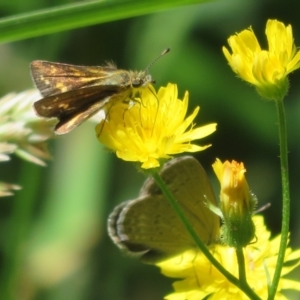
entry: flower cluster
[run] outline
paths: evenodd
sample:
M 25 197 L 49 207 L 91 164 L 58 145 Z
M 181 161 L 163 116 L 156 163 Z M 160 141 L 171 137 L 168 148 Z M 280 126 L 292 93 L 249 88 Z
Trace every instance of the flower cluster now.
M 182 254 L 157 264 L 161 269 L 162 273 L 166 276 L 174 278 L 183 278 L 183 281 L 178 281 L 173 284 L 175 292 L 165 297 L 165 299 L 174 300 L 186 300 L 203 299 L 209 296 L 209 299 L 230 299 L 234 300 L 249 299 L 241 290 L 229 282 L 211 263 L 200 251 L 190 250 Z M 257 295 L 262 299 L 267 299 L 268 295 L 268 283 L 266 277 L 266 269 L 272 279 L 276 264 L 280 240 L 280 236 L 270 240 L 271 233 L 265 228 L 263 216 L 253 216 L 257 237 L 251 244 L 244 248 L 245 263 L 246 267 L 247 281 Z M 228 270 L 234 275 L 238 277 L 238 265 L 234 248 L 222 245 L 211 245 L 210 250 L 216 259 Z M 288 248 L 285 255 L 285 261 L 287 265 L 283 267 L 282 276 L 285 276 L 298 266 L 300 262 L 300 250 L 294 251 Z M 288 289 L 300 291 L 300 286 L 298 281 L 290 280 L 283 277 L 280 282 L 278 290 L 276 295 L 276 299 L 287 299 L 281 292 Z
M 9 154 L 13 153 L 33 163 L 41 165 L 45 165 L 43 160 L 48 159 L 51 157 L 47 149 L 46 143 L 50 138 L 54 137 L 53 128 L 55 120 L 46 120 L 38 117 L 35 113 L 32 108 L 33 103 L 41 97 L 39 92 L 36 90 L 29 90 L 18 94 L 12 93 L 7 95 L 0 99 L 0 161 L 6 161 L 10 159 Z
M 44 166 L 45 164 L 44 160 L 50 159 L 50 155 L 47 149 L 46 142 L 54 136 L 53 129 L 52 130 L 54 120 L 51 121 L 42 119 L 36 116 L 32 108 L 33 102 L 39 99 L 41 94 L 36 90 L 29 90 L 18 94 L 12 93 L 5 96 L 0 99 L 0 162 L 6 161 L 10 160 L 10 155 L 15 154 L 24 159 L 33 163 Z M 8 196 L 12 195 L 14 190 L 21 189 L 18 185 L 8 183 L 0 182 L 0 196 Z

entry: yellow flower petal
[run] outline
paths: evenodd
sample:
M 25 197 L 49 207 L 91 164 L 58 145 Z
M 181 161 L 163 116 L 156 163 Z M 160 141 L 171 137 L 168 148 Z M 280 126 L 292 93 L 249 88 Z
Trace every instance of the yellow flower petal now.
M 209 295 L 211 299 L 225 299 L 238 300 L 249 299 L 243 292 L 229 282 L 206 258 L 200 251 L 188 250 L 182 254 L 157 264 L 164 275 L 174 278 L 182 278 L 182 280 L 174 283 L 173 285 L 175 292 L 165 297 L 165 299 L 176 300 L 180 299 L 187 300 L 203 299 Z M 279 237 L 269 240 L 271 233 L 265 228 L 263 216 L 253 216 L 256 227 L 256 237 L 251 244 L 244 248 L 245 262 L 248 284 L 263 299 L 267 299 L 268 290 L 265 267 L 272 278 L 274 273 L 276 264 L 280 239 Z M 232 248 L 220 245 L 213 245 L 210 250 L 217 260 L 228 270 L 234 275 L 238 277 L 238 267 L 235 250 Z M 288 266 L 284 266 L 282 275 L 288 274 L 299 265 L 300 259 L 300 250 L 293 252 L 289 247 L 284 259 Z M 276 295 L 276 299 L 286 299 L 281 293 L 282 290 L 291 289 L 300 291 L 300 282 L 282 278 Z
M 159 159 L 169 159 L 172 155 L 184 152 L 191 152 L 202 151 L 211 145 L 200 146 L 193 144 L 191 141 L 205 137 L 216 130 L 216 124 L 210 124 L 202 127 L 194 128 L 193 121 L 199 111 L 198 106 L 191 115 L 186 117 L 188 105 L 188 92 L 185 93 L 183 100 L 178 99 L 178 93 L 176 84 L 169 84 L 165 87 L 160 88 L 157 94 L 153 87 L 143 89 L 140 93 L 140 98 L 135 99 L 136 103 L 130 108 L 125 103 L 117 103 L 109 108 L 109 114 L 107 118 L 97 125 L 96 130 L 99 140 L 109 148 L 116 152 L 117 156 L 122 159 L 128 161 L 137 161 L 142 163 L 142 168 L 154 168 L 160 166 Z
M 286 95 L 289 86 L 288 83 L 287 75 L 300 67 L 300 51 L 297 52 L 293 39 L 292 29 L 291 25 L 285 26 L 283 23 L 276 20 L 268 20 L 266 27 L 266 34 L 268 42 L 269 50 L 262 50 L 251 28 L 243 31 L 232 36 L 227 40 L 232 52 L 231 54 L 227 48 L 223 47 L 223 52 L 228 62 L 232 69 L 239 77 L 255 86 L 260 95 L 267 99 L 280 100 Z
M 218 158 L 213 165 L 213 168 L 221 186 L 220 197 L 220 207 L 223 217 L 224 224 L 222 227 L 222 241 L 229 246 L 237 248 L 240 247 L 244 247 L 250 243 L 255 233 L 254 225 L 252 220 L 252 216 L 256 203 L 256 198 L 250 193 L 247 181 L 245 175 L 246 170 L 243 163 L 238 163 L 235 161 L 230 162 L 226 160 L 223 164 Z

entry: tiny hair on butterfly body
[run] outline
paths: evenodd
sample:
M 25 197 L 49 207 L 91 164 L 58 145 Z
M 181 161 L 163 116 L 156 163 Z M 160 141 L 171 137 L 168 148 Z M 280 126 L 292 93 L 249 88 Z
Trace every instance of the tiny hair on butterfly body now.
M 170 51 L 170 48 L 166 48 L 144 71 L 130 71 L 119 69 L 112 63 L 108 63 L 103 66 L 80 66 L 68 64 L 38 60 L 33 61 L 30 66 L 32 78 L 37 88 L 40 92 L 43 98 L 34 103 L 34 108 L 38 116 L 46 118 L 57 118 L 58 122 L 55 127 L 55 134 L 66 134 L 109 104 L 112 105 L 118 101 L 125 102 L 131 99 L 141 88 L 145 88 L 150 84 L 155 83 L 148 71 L 149 67 L 159 58 Z

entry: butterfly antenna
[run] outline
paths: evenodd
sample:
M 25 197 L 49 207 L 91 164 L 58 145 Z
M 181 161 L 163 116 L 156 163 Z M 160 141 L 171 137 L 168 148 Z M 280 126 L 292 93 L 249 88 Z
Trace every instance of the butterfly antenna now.
M 156 58 L 151 62 L 145 70 L 146 71 L 148 71 L 151 66 L 158 60 L 163 56 L 169 52 L 170 52 L 171 49 L 169 47 L 167 48 Z

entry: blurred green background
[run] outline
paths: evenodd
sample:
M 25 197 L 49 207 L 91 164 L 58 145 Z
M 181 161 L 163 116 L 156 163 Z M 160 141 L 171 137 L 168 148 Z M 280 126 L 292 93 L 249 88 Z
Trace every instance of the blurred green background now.
M 251 190 L 258 196 L 259 208 L 270 201 L 271 207 L 264 212 L 267 225 L 274 236 L 280 232 L 281 218 L 281 189 L 278 140 L 275 104 L 261 99 L 252 87 L 238 79 L 228 66 L 221 50 L 230 35 L 252 26 L 261 43 L 267 45 L 264 32 L 267 19 L 272 18 L 292 25 L 296 44 L 300 46 L 300 1 L 277 1 L 223 0 L 182 7 L 158 13 L 53 34 L 0 45 L 0 96 L 13 91 L 18 92 L 34 87 L 29 72 L 29 62 L 38 59 L 84 65 L 100 65 L 106 60 L 113 60 L 120 68 L 142 70 L 165 48 L 170 46 L 172 51 L 153 66 L 150 71 L 158 87 L 170 82 L 178 84 L 180 99 L 187 89 L 190 94 L 190 112 L 199 104 L 202 109 L 196 121 L 199 125 L 214 122 L 219 123 L 217 132 L 199 143 L 213 143 L 212 147 L 196 156 L 210 175 L 218 196 L 218 184 L 211 167 L 216 158 L 243 161 L 247 169 L 247 177 Z M 144 179 L 143 175 L 137 172 L 133 165 L 119 160 L 96 141 L 93 122 L 86 122 L 68 135 L 58 137 L 48 145 L 54 158 L 44 169 L 14 157 L 8 162 L 1 165 L 0 180 L 19 184 L 24 188 L 11 197 L 2 198 L 0 202 L 0 273 L 3 284 L 15 284 L 8 281 L 6 255 L 14 241 L 15 234 L 25 240 L 17 250 L 14 270 L 21 279 L 17 281 L 18 290 L 13 289 L 16 299 L 55 300 L 65 299 L 80 300 L 102 299 L 147 300 L 160 299 L 172 291 L 171 280 L 162 276 L 156 267 L 145 265 L 122 254 L 107 237 L 106 220 L 113 207 L 122 201 L 135 198 Z M 300 247 L 299 215 L 300 211 L 299 193 L 300 145 L 299 131 L 300 109 L 300 71 L 290 76 L 291 88 L 285 102 L 288 124 L 289 150 L 292 207 L 291 220 L 291 247 Z M 0 4 L 0 18 L 75 1 L 49 0 L 14 1 L 2 0 Z M 300 270 L 292 272 L 293 278 L 300 279 Z M 290 299 L 298 299 L 297 295 L 288 294 Z

